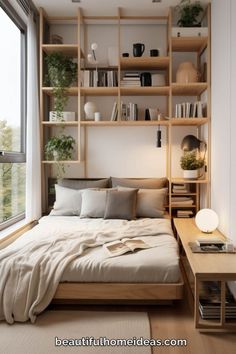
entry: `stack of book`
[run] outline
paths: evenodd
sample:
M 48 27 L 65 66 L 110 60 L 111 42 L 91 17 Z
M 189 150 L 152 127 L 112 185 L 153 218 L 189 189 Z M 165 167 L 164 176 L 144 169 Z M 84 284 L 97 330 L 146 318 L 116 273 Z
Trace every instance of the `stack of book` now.
M 182 194 L 189 193 L 189 189 L 188 185 L 184 184 L 173 184 L 172 189 L 172 193 L 177 194 Z
M 121 87 L 141 87 L 140 74 L 136 72 L 126 72 L 124 75 L 123 79 L 121 81 Z
M 204 115 L 204 109 L 205 105 L 203 102 L 199 101 L 193 103 L 187 102 L 176 104 L 175 109 L 175 118 L 202 118 Z
M 192 198 L 190 197 L 172 197 L 171 200 L 171 205 L 174 206 L 181 206 L 185 207 L 185 206 L 187 207 L 193 205 L 194 202 Z
M 219 282 L 211 281 L 213 282 L 202 282 L 200 293 L 199 309 L 202 319 L 220 319 L 221 303 L 221 291 Z M 236 302 L 228 287 L 226 286 L 225 314 L 225 319 L 236 319 Z
M 135 103 L 130 103 L 126 104 L 122 102 L 121 103 L 121 119 L 124 120 L 138 120 L 138 105 Z
M 80 73 L 80 82 L 82 87 L 117 87 L 118 85 L 118 75 L 116 70 L 102 70 L 98 69 L 98 71 L 94 70 L 81 70 Z
M 180 218 L 189 218 L 193 216 L 193 211 L 191 210 L 177 210 L 177 217 Z

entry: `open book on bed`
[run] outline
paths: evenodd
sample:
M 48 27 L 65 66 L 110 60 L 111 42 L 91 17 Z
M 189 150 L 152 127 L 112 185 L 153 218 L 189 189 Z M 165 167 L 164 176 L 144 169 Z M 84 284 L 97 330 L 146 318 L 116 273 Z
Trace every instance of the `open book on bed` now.
M 142 249 L 147 249 L 153 247 L 140 239 L 123 239 L 121 240 L 120 240 L 105 244 L 103 247 L 104 247 L 111 257 L 115 256 L 119 256 L 129 252 L 134 252 L 135 250 Z

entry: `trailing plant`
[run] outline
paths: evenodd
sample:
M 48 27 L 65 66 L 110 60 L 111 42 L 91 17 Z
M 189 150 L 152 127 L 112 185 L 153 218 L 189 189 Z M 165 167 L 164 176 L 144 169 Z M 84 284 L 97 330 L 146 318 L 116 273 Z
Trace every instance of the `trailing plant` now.
M 63 117 L 62 113 L 66 104 L 67 104 L 68 98 L 66 94 L 66 88 L 67 88 L 76 81 L 77 77 L 77 63 L 73 62 L 73 58 L 68 57 L 60 53 L 55 52 L 46 56 L 45 60 L 47 64 L 48 69 L 48 73 L 46 76 L 46 84 L 53 87 L 54 103 L 54 109 L 56 113 L 56 119 L 62 121 Z
M 179 13 L 180 17 L 180 18 L 177 23 L 179 27 L 201 27 L 201 23 L 199 17 L 199 15 L 203 12 L 203 8 L 199 0 L 192 3 L 191 0 L 181 0 L 179 5 L 175 7 Z
M 72 156 L 72 152 L 75 144 L 75 139 L 71 136 L 62 135 L 60 136 L 54 136 L 50 138 L 45 146 L 45 155 L 47 160 L 52 160 L 56 161 L 57 171 L 57 176 L 58 178 L 62 178 L 62 177 L 65 172 L 65 168 L 64 164 L 59 161 L 71 160 Z
M 195 170 L 199 169 L 203 167 L 205 162 L 203 158 L 198 158 L 197 155 L 196 151 L 191 151 L 193 152 L 185 152 L 180 161 L 181 168 L 184 170 Z

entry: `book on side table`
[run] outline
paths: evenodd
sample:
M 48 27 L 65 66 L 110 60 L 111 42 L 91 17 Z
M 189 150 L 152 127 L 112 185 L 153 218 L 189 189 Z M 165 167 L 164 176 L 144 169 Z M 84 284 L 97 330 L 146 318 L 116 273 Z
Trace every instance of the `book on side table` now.
M 153 247 L 140 239 L 121 239 L 123 240 L 116 241 L 106 244 L 103 246 L 106 251 L 108 252 L 111 257 L 115 256 L 119 256 L 129 252 L 134 252 L 135 250 L 142 249 L 147 249 Z

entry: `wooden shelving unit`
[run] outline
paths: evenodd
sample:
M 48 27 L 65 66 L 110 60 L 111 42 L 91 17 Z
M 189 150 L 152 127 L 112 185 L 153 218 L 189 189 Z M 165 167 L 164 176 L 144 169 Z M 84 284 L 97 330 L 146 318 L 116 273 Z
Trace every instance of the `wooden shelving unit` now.
M 40 102 L 42 161 L 43 168 L 42 175 L 42 185 L 45 192 L 43 200 L 44 211 L 48 210 L 47 181 L 50 176 L 51 167 L 57 162 L 53 161 L 46 161 L 44 157 L 44 146 L 53 129 L 58 127 L 73 128 L 77 129 L 78 149 L 75 160 L 62 162 L 66 164 L 78 164 L 82 162 L 81 153 L 81 128 L 85 137 L 83 150 L 86 156 L 87 140 L 86 142 L 87 130 L 91 127 L 152 127 L 157 130 L 158 125 L 166 129 L 167 140 L 166 145 L 166 174 L 169 180 L 169 197 L 168 203 L 170 217 L 173 209 L 182 208 L 182 206 L 172 206 L 172 197 L 181 196 L 193 196 L 194 204 L 189 207 L 195 211 L 199 210 L 201 186 L 206 186 L 207 206 L 210 206 L 210 150 L 211 116 L 210 104 L 211 100 L 210 53 L 210 4 L 204 14 L 206 14 L 208 26 L 208 37 L 172 37 L 172 8 L 167 16 L 123 16 L 118 8 L 118 16 L 83 16 L 82 10 L 78 8 L 78 13 L 69 18 L 59 17 L 48 17 L 42 8 L 40 11 Z M 118 65 L 113 67 L 99 67 L 98 70 L 116 70 L 118 75 L 118 87 L 81 87 L 80 70 L 78 70 L 78 86 L 67 88 L 67 95 L 78 98 L 78 120 L 66 122 L 54 122 L 48 121 L 45 107 L 53 111 L 53 88 L 43 86 L 45 72 L 44 63 L 45 55 L 56 52 L 72 57 L 77 61 L 80 69 L 85 70 L 93 70 L 86 61 L 88 50 L 86 25 L 92 21 L 105 22 L 117 24 Z M 204 126 L 208 129 L 207 175 L 200 179 L 190 180 L 172 176 L 172 141 L 176 127 L 188 127 L 196 127 L 196 136 L 201 137 Z M 167 22 L 167 54 L 159 57 L 122 57 L 121 44 L 121 35 L 122 21 L 142 24 L 149 20 L 159 20 Z M 136 96 L 143 97 L 143 101 L 148 97 L 162 97 L 167 101 L 165 116 L 170 118 L 159 121 L 144 121 L 144 112 L 138 121 L 122 121 L 121 116 L 121 101 Z M 174 52 L 196 53 L 198 67 L 200 67 L 202 54 L 206 52 L 207 64 L 207 81 L 185 84 L 176 83 L 173 76 Z M 102 116 L 104 120 L 96 122 L 83 119 L 82 110 L 83 101 L 89 100 L 89 96 L 98 96 L 100 100 L 106 100 L 109 96 L 117 102 L 118 108 L 118 114 L 117 121 L 111 121 L 109 114 Z M 207 95 L 207 110 L 205 118 L 173 118 L 173 102 L 180 96 L 196 96 L 196 101 L 201 100 L 201 94 Z M 166 86 L 160 87 L 124 87 L 120 85 L 124 71 L 151 71 L 155 72 L 162 71 L 166 78 Z M 53 23 L 62 21 L 65 26 L 65 19 L 67 24 L 72 21 L 77 23 L 77 43 L 56 45 L 50 44 L 47 35 L 47 29 Z M 177 194 L 172 193 L 172 184 L 191 184 L 191 189 L 189 193 Z M 86 157 L 84 163 L 84 176 L 86 179 Z

